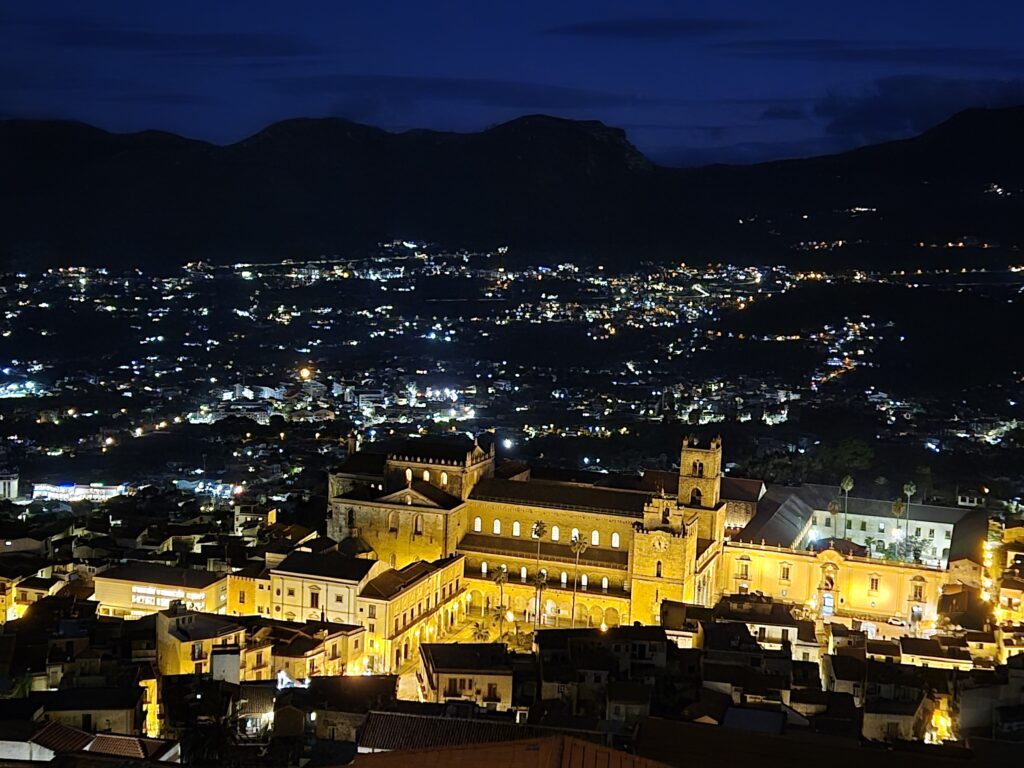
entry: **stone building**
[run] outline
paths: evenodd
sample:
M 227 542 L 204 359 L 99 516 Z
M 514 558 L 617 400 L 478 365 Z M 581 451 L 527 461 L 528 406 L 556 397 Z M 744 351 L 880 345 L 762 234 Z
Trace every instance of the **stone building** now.
M 823 535 L 830 500 L 840 500 L 841 490 L 831 486 L 770 487 L 756 480 L 723 477 L 721 439 L 702 444 L 688 438 L 681 448 L 678 472 L 653 471 L 636 479 L 602 475 L 568 481 L 536 477 L 523 465 L 495 465 L 493 447 L 467 440 L 450 443 L 414 439 L 385 454 L 354 454 L 330 479 L 329 536 L 399 569 L 417 560 L 432 561 L 458 554 L 463 556 L 466 610 L 472 614 L 492 613 L 499 602 L 517 621 L 540 626 L 611 626 L 634 622 L 658 624 L 663 600 L 713 606 L 725 594 L 759 593 L 801 607 L 815 617 L 848 616 L 884 621 L 894 616 L 909 622 L 934 620 L 941 587 L 949 578 L 945 565 L 959 552 L 982 552 L 980 542 L 958 542 L 984 528 L 958 524 L 958 516 L 983 513 L 930 507 L 920 511 L 936 529 L 936 547 L 917 562 L 886 560 L 857 541 Z M 874 530 L 892 519 L 888 505 L 849 498 L 849 530 Z

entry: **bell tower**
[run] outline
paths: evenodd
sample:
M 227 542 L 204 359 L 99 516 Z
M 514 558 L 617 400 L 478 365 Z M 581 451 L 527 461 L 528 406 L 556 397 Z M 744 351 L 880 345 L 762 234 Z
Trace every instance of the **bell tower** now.
M 722 449 L 721 438 L 717 437 L 711 441 L 708 447 L 701 447 L 695 437 L 685 438 L 681 451 L 678 492 L 678 499 L 680 503 L 693 508 L 715 509 L 719 506 L 722 468 Z

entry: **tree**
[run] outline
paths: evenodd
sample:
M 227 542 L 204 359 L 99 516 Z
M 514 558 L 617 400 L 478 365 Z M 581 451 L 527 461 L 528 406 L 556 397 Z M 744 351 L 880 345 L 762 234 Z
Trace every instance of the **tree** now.
M 840 488 L 844 494 L 844 528 L 847 521 L 846 519 L 848 515 L 848 504 L 849 494 L 854 486 L 854 479 L 848 474 L 841 479 Z
M 543 538 L 547 533 L 547 527 L 545 522 L 541 520 L 536 520 L 532 525 L 532 535 L 537 539 L 536 568 L 536 573 L 539 578 L 541 570 L 540 564 L 541 554 L 541 543 Z M 536 595 L 537 603 L 535 622 L 536 627 L 539 620 L 540 608 L 540 594 L 541 588 L 539 588 Z M 535 581 L 535 587 L 537 582 Z
M 498 586 L 499 592 L 499 600 L 497 616 L 499 623 L 499 637 L 503 636 L 504 614 L 504 586 L 507 581 L 508 575 L 505 567 L 499 567 L 495 572 L 492 578 L 493 582 Z
M 891 513 L 895 517 L 897 522 L 895 530 L 900 531 L 900 521 L 904 515 L 905 511 L 905 503 L 900 499 L 893 501 Z M 894 551 L 899 552 L 898 541 Z
M 489 640 L 490 632 L 483 622 L 477 622 L 473 624 L 472 639 L 477 642 L 485 642 Z
M 543 571 L 538 570 L 534 577 L 534 585 L 536 592 L 535 628 L 539 628 L 541 611 L 542 599 L 543 592 L 546 587 L 547 579 L 546 575 Z
M 903 492 L 907 497 L 907 501 L 906 510 L 907 514 L 906 527 L 906 533 L 908 540 L 909 538 L 910 508 L 911 498 L 917 491 L 916 485 L 911 480 L 903 486 Z
M 574 628 L 575 620 L 575 609 L 578 579 L 578 568 L 580 556 L 588 549 L 588 543 L 578 536 L 571 541 L 570 548 L 575 557 L 571 614 L 571 627 Z

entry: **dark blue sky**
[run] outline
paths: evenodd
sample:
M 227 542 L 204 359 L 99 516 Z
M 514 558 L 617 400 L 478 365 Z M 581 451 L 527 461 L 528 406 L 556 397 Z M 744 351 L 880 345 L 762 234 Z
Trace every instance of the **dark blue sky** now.
M 395 130 L 419 127 L 472 131 L 530 112 L 599 120 L 623 127 L 640 150 L 663 162 L 745 161 L 815 154 L 916 133 L 967 106 L 1024 104 L 1024 3 L 904 0 L 854 2 L 601 2 L 413 2 L 193 2 L 27 1 L 0 5 L 0 116 L 75 118 L 117 131 L 157 128 L 223 143 L 237 140 L 274 121 L 294 116 L 341 116 Z

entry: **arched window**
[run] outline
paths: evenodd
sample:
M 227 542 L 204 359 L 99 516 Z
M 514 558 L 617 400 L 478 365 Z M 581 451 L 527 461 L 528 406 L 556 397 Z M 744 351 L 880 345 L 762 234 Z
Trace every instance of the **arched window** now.
M 482 576 L 486 577 L 488 572 L 488 565 L 486 561 L 481 561 L 480 571 Z
M 662 561 L 657 561 L 656 564 L 656 574 L 655 572 L 656 577 L 662 577 L 662 569 L 663 571 Z
M 588 585 L 588 577 L 586 574 L 582 574 L 580 578 L 580 585 L 582 589 L 586 590 Z
M 441 476 L 441 485 L 445 488 L 448 484 L 448 474 L 446 471 L 442 471 Z
M 593 529 L 591 536 L 591 546 L 595 546 L 595 547 L 600 545 L 600 536 L 599 531 Z
M 580 534 L 579 529 L 573 528 L 571 531 L 570 541 L 578 541 Z
M 611 546 L 614 548 L 620 548 L 620 536 L 618 532 L 613 532 L 611 538 Z
M 525 565 L 520 568 L 520 577 L 521 581 L 525 583 L 527 580 L 527 569 Z
M 704 467 L 703 462 L 697 462 L 696 467 L 696 474 L 699 478 L 704 476 Z
M 562 571 L 560 575 L 560 583 L 563 587 L 567 586 L 567 572 Z
M 609 587 L 609 581 L 607 577 L 602 577 L 601 582 L 601 586 L 603 591 L 607 591 Z
M 556 541 L 556 542 L 560 540 L 560 532 L 558 526 L 553 526 L 551 530 L 551 537 L 552 541 Z
M 702 495 L 699 488 L 693 488 L 691 492 L 690 499 L 690 506 L 700 506 L 701 504 Z
M 512 527 L 512 535 L 515 537 L 520 537 L 521 533 L 521 526 L 519 521 L 514 521 Z
M 407 468 L 405 471 L 405 478 L 407 483 L 412 483 L 413 473 L 411 468 Z
M 424 469 L 422 474 L 422 478 L 425 482 L 429 482 L 430 480 L 430 474 L 429 470 Z
M 501 535 L 501 523 L 500 519 L 494 519 L 492 527 L 492 531 L 494 535 Z
M 388 522 L 389 532 L 397 532 L 399 527 L 399 523 L 400 517 L 398 511 L 392 511 L 389 515 Z
M 414 518 L 414 535 L 422 535 L 423 531 L 423 522 L 422 515 L 416 515 Z
M 541 579 L 546 582 L 547 578 L 547 572 L 546 568 L 542 568 L 540 571 Z
M 482 532 L 482 518 L 478 516 L 474 518 L 473 527 L 474 532 Z

